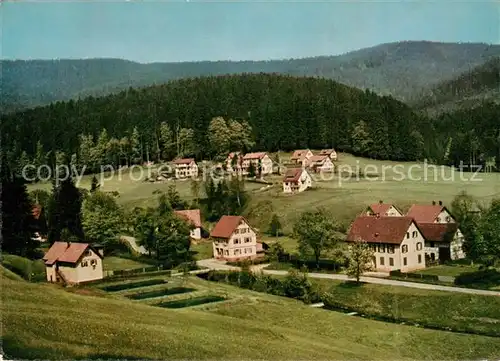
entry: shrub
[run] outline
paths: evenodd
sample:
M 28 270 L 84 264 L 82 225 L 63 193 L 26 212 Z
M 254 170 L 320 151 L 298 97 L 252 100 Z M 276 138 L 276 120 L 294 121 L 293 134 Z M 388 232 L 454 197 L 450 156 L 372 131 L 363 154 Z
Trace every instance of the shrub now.
M 459 285 L 468 286 L 482 288 L 487 288 L 498 285 L 500 284 L 500 272 L 494 269 L 487 269 L 474 272 L 463 273 L 455 277 L 454 284 Z
M 45 267 L 43 261 L 39 260 L 33 261 L 29 259 L 22 257 L 14 255 L 2 255 L 2 262 L 3 266 L 26 280 L 37 282 L 46 280 Z

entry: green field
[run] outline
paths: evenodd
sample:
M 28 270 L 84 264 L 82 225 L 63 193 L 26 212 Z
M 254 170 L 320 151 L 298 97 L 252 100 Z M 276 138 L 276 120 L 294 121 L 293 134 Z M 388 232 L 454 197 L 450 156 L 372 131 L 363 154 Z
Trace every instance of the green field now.
M 383 360 L 392 359 L 404 360 L 417 359 L 460 359 L 497 358 L 500 354 L 500 345 L 495 338 L 429 330 L 350 317 L 339 313 L 311 308 L 293 300 L 262 294 L 192 278 L 175 281 L 200 290 L 192 293 L 200 297 L 204 289 L 214 295 L 225 295 L 229 300 L 189 308 L 171 309 L 152 306 L 142 301 L 132 301 L 118 294 L 93 296 L 92 289 L 80 289 L 80 294 L 67 292 L 54 285 L 32 284 L 18 280 L 2 268 L 3 300 L 1 307 L 3 322 L 2 335 L 4 354 L 10 358 L 39 359 L 100 359 L 110 358 L 133 359 L 337 359 Z
M 105 271 L 128 270 L 140 268 L 151 267 L 150 264 L 141 263 L 130 259 L 112 256 L 104 257 L 103 262 L 103 267 Z
M 454 277 L 458 276 L 463 273 L 473 272 L 477 272 L 479 270 L 479 266 L 463 265 L 458 264 L 456 265 L 440 265 L 429 267 L 425 269 L 417 271 L 415 273 L 431 275 L 442 276 L 449 276 Z
M 432 166 L 424 167 L 423 163 L 396 162 L 371 160 L 341 153 L 335 165 L 344 172 L 339 176 L 335 175 L 329 180 L 312 181 L 314 189 L 295 195 L 282 195 L 281 176 L 275 175 L 266 178 L 275 185 L 264 190 L 262 184 L 247 182 L 246 187 L 253 197 L 247 212 L 253 225 L 263 231 L 267 230 L 270 219 L 269 212 L 276 212 L 281 218 L 286 233 L 290 232 L 297 217 L 301 212 L 320 206 L 327 208 L 339 222 L 347 224 L 369 204 L 382 200 L 396 204 L 405 211 L 413 203 L 429 203 L 433 200 L 442 200 L 447 206 L 460 191 L 465 190 L 480 201 L 486 203 L 496 197 L 500 197 L 500 173 L 491 173 L 479 174 L 474 181 L 469 173 L 461 174 L 448 168 L 433 170 Z M 138 180 L 141 172 L 137 167 L 131 175 L 125 171 L 120 175 L 116 174 L 113 178 L 103 182 L 102 189 L 106 191 L 116 191 L 120 193 L 119 202 L 129 210 L 136 206 L 145 206 L 150 204 L 156 199 L 152 194 L 155 190 L 166 191 L 171 184 L 175 184 L 181 196 L 185 199 L 192 199 L 189 181 L 166 181 L 162 183 L 152 183 Z M 89 188 L 91 176 L 84 176 L 79 186 Z M 50 189 L 51 183 L 30 185 L 29 189 L 40 188 Z M 356 166 L 360 168 L 365 176 L 356 177 Z M 267 204 L 262 212 L 255 212 L 256 206 L 262 207 L 263 202 Z M 281 153 L 282 160 L 286 161 L 290 154 Z M 142 168 L 144 178 L 148 172 Z M 406 178 L 400 181 L 402 173 Z M 349 173 L 349 167 L 353 173 Z M 348 180 L 347 174 L 351 174 Z

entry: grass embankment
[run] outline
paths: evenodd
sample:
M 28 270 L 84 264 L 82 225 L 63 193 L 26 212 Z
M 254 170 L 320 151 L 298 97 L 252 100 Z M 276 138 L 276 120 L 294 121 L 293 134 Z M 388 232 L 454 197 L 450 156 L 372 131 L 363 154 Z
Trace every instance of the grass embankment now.
M 208 312 L 186 308 L 177 310 L 151 306 L 122 298 L 84 296 L 67 292 L 53 285 L 42 285 L 9 279 L 2 267 L 2 277 L 4 285 L 2 308 L 3 322 L 2 337 L 5 356 L 28 359 L 93 359 L 102 358 L 129 359 L 359 359 L 367 360 L 408 359 L 463 359 L 494 358 L 500 356 L 500 344 L 490 337 L 463 335 L 348 317 L 332 312 L 310 308 L 295 301 L 226 286 L 231 297 L 239 297 L 238 302 L 228 303 L 213 303 Z M 192 282 L 208 285 L 213 285 L 199 279 Z
M 103 267 L 105 271 L 128 270 L 134 269 L 151 267 L 151 264 L 142 263 L 131 259 L 114 256 L 110 256 L 108 257 L 104 257 L 103 262 Z
M 37 282 L 46 280 L 46 275 L 44 262 L 41 260 L 33 260 L 15 255 L 3 254 L 1 257 L 1 262 L 4 267 L 26 280 Z

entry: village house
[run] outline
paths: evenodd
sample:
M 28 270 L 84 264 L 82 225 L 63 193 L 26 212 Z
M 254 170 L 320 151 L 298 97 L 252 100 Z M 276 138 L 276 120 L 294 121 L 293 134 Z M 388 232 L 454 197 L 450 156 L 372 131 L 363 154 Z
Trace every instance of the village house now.
M 177 159 L 173 161 L 175 172 L 175 178 L 180 179 L 186 178 L 197 177 L 198 175 L 198 166 L 193 158 L 184 158 L 182 159 Z
M 413 205 L 408 211 L 407 216 L 412 217 L 421 229 L 426 240 L 425 244 L 426 256 L 429 262 L 443 262 L 449 260 L 463 259 L 465 256 L 463 249 L 464 237 L 455 219 L 445 206 L 444 207 L 441 201 L 439 203 L 433 202 L 429 205 Z
M 98 249 L 86 243 L 58 242 L 54 242 L 43 258 L 46 268 L 47 282 L 62 282 L 66 284 L 77 284 L 90 281 L 98 280 L 103 278 L 103 254 L 102 249 Z
M 201 230 L 202 226 L 201 219 L 201 214 L 199 209 L 193 209 L 189 210 L 177 210 L 173 212 L 191 224 L 195 228 L 191 229 L 190 236 L 192 239 L 197 240 L 201 239 Z
M 308 166 L 315 172 L 319 173 L 326 172 L 333 172 L 334 167 L 333 163 L 329 157 L 330 156 L 324 155 L 313 155 L 307 162 Z
M 291 162 L 295 164 L 300 165 L 304 167 L 306 166 L 307 162 L 313 155 L 313 153 L 308 149 L 304 149 L 300 150 L 295 150 L 290 159 Z
M 227 172 L 234 173 L 241 173 L 242 170 L 243 156 L 240 152 L 231 152 L 226 159 L 225 162 Z
M 292 169 L 288 169 L 283 180 L 283 193 L 296 193 L 301 192 L 312 186 L 312 178 L 306 170 L 302 168 L 296 168 Z
M 379 201 L 379 203 L 373 204 L 367 207 L 366 212 L 365 210 L 365 215 L 370 216 L 374 216 L 378 215 L 383 216 L 392 216 L 399 217 L 403 216 L 403 212 L 396 207 L 395 205 L 391 204 L 386 204 L 382 202 L 384 201 Z
M 409 272 L 424 268 L 426 267 L 425 252 L 424 244 L 425 240 L 423 235 L 413 218 L 407 217 L 360 216 L 352 223 L 347 238 L 347 242 L 353 242 L 360 240 L 367 242 L 374 253 L 372 264 L 375 270 L 383 272 L 387 272 L 395 270 L 401 270 L 401 272 Z
M 223 216 L 216 225 L 209 235 L 213 241 L 213 252 L 214 258 L 221 259 L 228 261 L 237 261 L 245 259 L 252 259 L 257 257 L 258 248 L 262 249 L 261 245 L 257 242 L 257 237 L 256 233 L 243 216 Z
M 319 155 L 325 155 L 329 157 L 332 161 L 336 161 L 337 159 L 337 154 L 335 150 L 333 149 L 324 149 L 319 152 Z
M 273 162 L 269 156 L 266 152 L 259 152 L 255 153 L 249 153 L 245 154 L 243 158 L 242 165 L 243 174 L 248 174 L 249 172 L 250 164 L 253 164 L 255 171 L 256 175 L 260 174 L 259 173 L 259 163 L 261 168 L 261 174 L 263 175 L 267 174 L 271 174 L 273 170 Z

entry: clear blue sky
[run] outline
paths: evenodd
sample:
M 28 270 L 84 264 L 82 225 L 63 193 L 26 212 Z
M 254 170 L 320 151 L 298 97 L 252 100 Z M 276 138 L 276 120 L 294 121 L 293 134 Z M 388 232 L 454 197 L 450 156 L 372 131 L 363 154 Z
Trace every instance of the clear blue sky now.
M 284 0 L 279 2 L 235 1 L 218 2 L 198 1 L 149 1 L 145 0 L 84 2 L 51 1 L 45 2 L 39 0 L 4 2 L 0 5 L 2 38 L 2 59 L 40 59 L 113 57 L 143 62 L 209 60 L 258 60 L 338 54 L 383 43 L 404 40 L 425 40 L 451 42 L 483 42 L 499 44 L 500 40 L 500 12 L 498 2 L 457 2 L 453 1 L 421 2 L 385 1 L 318 2 L 308 1 L 295 2 Z

